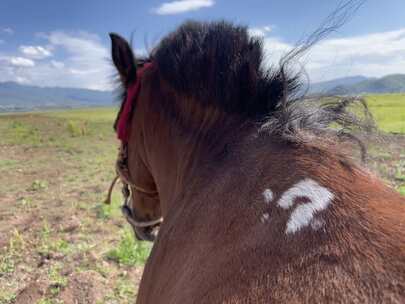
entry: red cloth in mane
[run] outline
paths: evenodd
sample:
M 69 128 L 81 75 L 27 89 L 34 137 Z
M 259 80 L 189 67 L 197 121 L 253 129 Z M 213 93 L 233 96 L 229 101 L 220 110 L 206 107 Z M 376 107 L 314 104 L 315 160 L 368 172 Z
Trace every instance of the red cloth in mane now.
M 141 79 L 144 71 L 152 65 L 152 63 L 145 63 L 142 67 L 137 69 L 137 75 L 136 80 L 133 84 L 128 87 L 126 97 L 125 103 L 119 118 L 117 126 L 117 135 L 120 140 L 124 143 L 128 143 L 129 133 L 129 125 L 131 120 L 131 116 L 133 108 L 140 91 L 141 87 Z

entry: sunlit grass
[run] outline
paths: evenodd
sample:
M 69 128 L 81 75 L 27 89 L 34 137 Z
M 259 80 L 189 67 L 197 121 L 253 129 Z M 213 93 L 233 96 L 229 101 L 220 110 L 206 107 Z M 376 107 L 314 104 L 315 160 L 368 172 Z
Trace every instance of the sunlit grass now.
M 365 96 L 369 107 L 380 129 L 387 132 L 392 132 L 405 134 L 405 94 L 383 94 L 379 95 L 373 95 Z
M 117 112 L 117 108 L 109 107 L 104 107 L 100 108 L 90 108 L 80 109 L 64 110 L 58 111 L 48 112 L 41 114 L 46 116 L 51 117 L 61 118 L 69 120 L 85 120 L 93 122 L 113 122 L 116 116 Z

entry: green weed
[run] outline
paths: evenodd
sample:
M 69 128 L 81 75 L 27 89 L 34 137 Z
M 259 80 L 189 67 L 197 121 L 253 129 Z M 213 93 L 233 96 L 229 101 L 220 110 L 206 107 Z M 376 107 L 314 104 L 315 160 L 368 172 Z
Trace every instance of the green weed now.
M 25 247 L 25 241 L 21 233 L 16 229 L 15 229 L 9 241 L 9 243 L 5 250 L 1 253 L 0 258 L 0 277 L 13 273 L 15 270 L 18 259 L 20 258 L 21 252 Z
M 63 301 L 58 299 L 43 298 L 41 299 L 36 303 L 34 304 L 61 304 L 65 303 Z
M 7 252 L 0 256 L 0 277 L 13 273 L 15 269 L 16 263 L 15 258 L 11 253 Z
M 14 302 L 16 298 L 16 294 L 13 292 L 6 291 L 0 290 L 0 304 L 9 304 L 14 303 Z
M 403 161 L 401 161 L 397 164 L 395 174 L 395 178 L 398 182 L 399 181 L 405 182 L 405 162 Z
M 73 252 L 73 248 L 71 244 L 70 244 L 66 241 L 62 239 L 58 239 L 54 240 L 50 238 L 51 230 L 49 226 L 48 222 L 45 221 L 43 225 L 42 229 L 40 233 L 41 238 L 40 240 L 40 244 L 37 249 L 38 253 L 43 256 L 47 256 L 51 254 L 52 253 L 60 253 L 64 255 L 65 255 L 69 254 Z
M 52 295 L 55 296 L 59 294 L 62 288 L 66 287 L 67 283 L 67 278 L 59 273 L 62 269 L 62 265 L 56 264 L 51 267 L 48 274 L 50 282 L 50 290 Z
M 7 159 L 0 159 L 0 170 L 11 169 L 15 167 L 19 163 L 15 160 Z
M 121 216 L 121 209 L 120 205 L 121 203 L 119 195 L 115 193 L 113 193 L 112 199 L 110 204 L 106 204 L 103 202 L 98 203 L 94 208 L 97 218 L 106 220 L 112 218 Z
M 107 254 L 107 258 L 121 264 L 129 266 L 141 265 L 145 263 L 150 253 L 151 246 L 145 242 L 137 241 L 134 237 L 133 232 L 128 229 L 124 229 L 119 243 L 117 248 L 110 250 Z
M 31 125 L 23 124 L 22 122 L 18 121 L 13 121 L 9 126 L 9 135 L 11 138 L 12 142 L 16 143 L 25 144 L 29 144 L 35 146 L 39 145 L 41 142 L 41 138 L 40 134 L 39 129 Z
M 24 209 L 29 209 L 33 207 L 34 205 L 32 201 L 30 199 L 26 198 L 20 198 L 18 201 Z
M 119 299 L 119 303 L 132 303 L 134 298 L 136 297 L 136 293 L 133 282 L 126 277 L 120 277 L 116 282 L 113 290 L 110 294 L 106 296 L 104 300 L 108 302 L 112 301 L 115 302 Z
M 43 180 L 34 180 L 31 185 L 27 190 L 30 191 L 37 191 L 44 190 L 48 188 L 48 182 Z
M 21 233 L 16 229 L 14 229 L 13 234 L 9 241 L 9 251 L 16 254 L 22 250 L 25 246 L 25 241 Z

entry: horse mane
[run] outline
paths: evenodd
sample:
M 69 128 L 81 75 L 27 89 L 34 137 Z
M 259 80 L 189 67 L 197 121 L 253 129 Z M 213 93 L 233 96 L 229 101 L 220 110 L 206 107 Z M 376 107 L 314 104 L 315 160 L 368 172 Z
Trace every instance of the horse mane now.
M 325 36 L 340 27 L 359 7 L 363 1 L 351 0 L 338 8 L 328 17 L 326 22 L 305 41 L 285 55 L 278 66 L 265 67 L 264 61 L 263 38 L 250 36 L 247 27 L 236 25 L 225 21 L 205 22 L 187 21 L 160 41 L 147 57 L 137 61 L 139 65 L 151 61 L 157 66 L 160 76 L 178 93 L 200 104 L 200 108 L 216 107 L 229 114 L 235 114 L 240 118 L 259 125 L 260 134 L 272 134 L 290 142 L 303 142 L 309 137 L 335 137 L 341 140 L 350 140 L 360 144 L 363 158 L 366 150 L 361 140 L 355 135 L 359 131 L 374 131 L 374 122 L 364 100 L 359 98 L 324 96 L 307 96 L 302 79 L 306 75 L 303 69 L 293 72 L 291 65 L 298 61 L 299 57 Z M 355 109 L 352 105 L 358 103 L 363 109 Z M 179 111 L 178 107 L 172 111 Z M 364 113 L 362 118 L 359 113 Z
M 304 141 L 307 135 L 336 137 L 340 140 L 351 140 L 359 144 L 364 159 L 366 149 L 361 140 L 354 134 L 358 131 L 374 131 L 374 122 L 365 102 L 362 98 L 354 97 L 322 96 L 306 96 L 303 79 L 304 70 L 293 73 L 289 67 L 301 54 L 340 24 L 332 24 L 313 34 L 307 42 L 289 52 L 280 62 L 279 67 L 265 68 L 264 61 L 263 40 L 259 37 L 253 37 L 249 35 L 247 27 L 234 25 L 226 21 L 212 22 L 202 22 L 188 21 L 163 39 L 151 53 L 150 60 L 156 62 L 160 74 L 167 83 L 180 94 L 189 97 L 203 107 L 215 106 L 227 113 L 235 114 L 248 120 L 259 123 L 261 133 L 276 134 L 288 141 L 297 142 Z M 360 105 L 362 109 L 355 109 L 354 104 Z
M 282 71 L 263 68 L 263 53 L 262 40 L 257 37 L 250 37 L 246 27 L 234 25 L 225 21 L 213 22 L 202 22 L 188 21 L 182 25 L 174 32 L 165 37 L 151 54 L 152 61 L 156 62 L 162 77 L 178 92 L 197 101 L 203 106 L 216 106 L 228 113 L 236 114 L 251 119 L 262 119 L 275 109 L 282 98 L 287 83 L 287 91 L 292 92 L 299 88 L 298 78 L 285 75 Z

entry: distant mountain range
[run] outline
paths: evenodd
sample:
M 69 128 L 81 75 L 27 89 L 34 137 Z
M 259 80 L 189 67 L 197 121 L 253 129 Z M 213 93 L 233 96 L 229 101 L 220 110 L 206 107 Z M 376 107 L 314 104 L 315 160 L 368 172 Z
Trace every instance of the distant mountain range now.
M 379 78 L 369 78 L 362 76 L 357 76 L 337 79 L 330 81 L 315 83 L 311 85 L 309 93 L 321 93 L 335 95 L 347 95 L 370 94 L 397 93 L 405 93 L 405 74 L 392 74 L 394 75 L 389 75 Z
M 62 88 L 56 87 L 52 88 L 46 87 L 39 87 L 19 84 L 14 82 L 4 82 L 0 84 L 0 112 L 23 111 L 30 111 L 57 108 L 69 108 L 99 106 L 109 106 L 113 105 L 115 100 L 113 92 L 109 91 L 102 91 L 72 88 Z M 353 95 L 364 94 L 401 93 L 405 93 L 405 74 L 394 74 L 379 78 L 370 78 L 363 76 L 357 76 L 342 78 L 324 82 L 320 82 L 311 84 L 309 92 L 311 94 Z
M 113 105 L 114 98 L 113 92 L 105 91 L 90 90 L 86 89 L 50 87 L 39 87 L 19 84 L 14 82 L 4 82 L 0 84 L 0 112 L 23 111 L 29 111 L 56 108 L 73 108 L 80 107 L 103 106 L 108 106 Z

